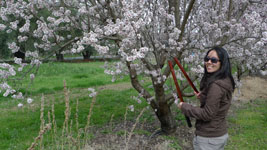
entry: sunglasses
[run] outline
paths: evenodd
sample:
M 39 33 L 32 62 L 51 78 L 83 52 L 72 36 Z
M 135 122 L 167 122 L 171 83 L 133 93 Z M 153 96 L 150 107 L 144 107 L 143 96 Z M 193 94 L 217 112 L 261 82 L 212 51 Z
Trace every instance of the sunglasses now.
M 211 62 L 215 64 L 219 61 L 221 61 L 216 58 L 212 57 L 211 58 L 207 56 L 204 58 L 205 63 L 206 61 L 207 63 L 210 59 L 211 61 Z

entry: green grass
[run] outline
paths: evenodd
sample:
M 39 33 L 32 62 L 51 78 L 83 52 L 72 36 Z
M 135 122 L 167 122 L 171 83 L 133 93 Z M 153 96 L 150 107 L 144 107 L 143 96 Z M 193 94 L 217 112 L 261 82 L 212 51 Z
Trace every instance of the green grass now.
M 241 150 L 260 150 L 267 149 L 267 144 L 266 146 L 267 140 L 266 136 L 267 134 L 267 101 L 266 99 L 264 100 L 253 100 L 255 101 L 249 103 L 245 103 L 240 109 L 237 109 L 236 114 L 232 116 L 229 120 L 230 124 L 230 128 L 229 131 L 230 137 L 229 142 L 226 148 L 230 150 L 234 149 Z
M 46 63 L 41 66 L 34 82 L 29 88 L 23 88 L 22 90 L 35 100 L 31 105 L 26 105 L 22 108 L 18 108 L 17 104 L 22 101 L 13 100 L 9 97 L 4 97 L 0 94 L 0 150 L 10 149 L 15 150 L 27 149 L 38 135 L 40 128 L 40 100 L 43 93 L 45 98 L 44 118 L 48 123 L 48 110 L 51 114 L 51 109 L 52 99 L 55 99 L 55 113 L 58 132 L 58 136 L 61 136 L 61 132 L 64 120 L 65 102 L 63 87 L 63 81 L 65 80 L 70 91 L 70 105 L 71 111 L 70 120 L 74 121 L 72 126 L 73 135 L 77 134 L 75 118 L 77 100 L 79 101 L 78 120 L 79 124 L 79 128 L 84 128 L 87 122 L 87 117 L 92 100 L 88 95 L 88 87 L 96 88 L 98 92 L 94 106 L 90 125 L 97 127 L 102 127 L 110 123 L 111 117 L 113 115 L 113 122 L 118 123 L 124 121 L 126 107 L 130 105 L 135 105 L 135 112 L 128 111 L 127 120 L 134 121 L 140 112 L 142 108 L 147 107 L 146 103 L 137 104 L 137 102 L 130 97 L 139 95 L 133 88 L 120 90 L 108 89 L 104 90 L 98 89 L 101 85 L 116 84 L 124 82 L 129 82 L 129 77 L 116 81 L 116 83 L 111 82 L 112 77 L 103 73 L 103 62 L 91 62 L 89 63 Z M 265 145 L 266 139 L 267 105 L 266 100 L 258 100 L 254 102 L 247 104 L 236 112 L 234 116 L 229 119 L 231 125 L 229 131 L 230 139 L 226 149 L 267 149 Z M 154 121 L 155 117 L 151 110 L 146 110 L 140 120 L 141 123 L 144 119 L 149 123 Z M 49 131 L 45 137 L 43 142 L 46 149 L 55 148 L 52 142 L 51 131 Z M 182 124 L 186 126 L 185 118 L 179 110 L 174 105 L 175 120 L 181 120 Z M 176 137 L 170 136 L 165 138 L 172 141 L 170 147 L 178 149 L 181 149 Z M 136 130 L 135 133 L 140 134 L 150 134 L 140 130 Z M 22 82 L 25 87 L 31 80 L 27 79 Z M 123 129 L 113 134 L 119 135 L 124 133 Z M 112 130 L 107 129 L 102 131 L 111 134 Z M 91 132 L 87 137 L 92 138 L 95 137 Z M 168 81 L 168 84 L 174 85 Z M 191 91 L 190 88 L 185 90 Z M 147 82 L 146 86 L 150 85 Z M 152 89 L 147 90 L 152 91 Z
M 21 84 L 17 84 L 17 87 L 23 87 L 19 90 L 23 93 L 28 97 L 31 97 L 36 95 L 45 94 L 52 94 L 63 90 L 63 83 L 64 79 L 67 82 L 68 88 L 72 89 L 77 88 L 83 88 L 94 87 L 109 84 L 113 84 L 111 75 L 104 74 L 104 67 L 103 69 L 104 62 L 82 63 L 63 63 L 58 62 L 54 63 L 45 63 L 41 65 L 35 78 L 32 85 L 29 78 L 24 79 Z M 14 101 L 9 97 L 4 97 L 0 93 L 0 107 L 9 108 L 14 106 L 14 104 L 18 104 L 20 101 Z M 129 82 L 129 77 L 127 76 L 122 79 L 120 79 L 115 83 L 124 82 Z
M 0 117 L 0 149 L 25 149 L 29 147 L 34 140 L 34 138 L 38 135 L 40 127 L 40 111 L 39 100 L 35 98 L 35 106 L 33 105 L 24 106 L 23 108 L 18 108 L 14 105 L 12 109 L 6 110 L 1 112 Z M 133 104 L 136 105 L 135 101 L 131 100 L 131 95 L 138 95 L 132 88 L 127 90 L 119 91 L 109 90 L 105 90 L 100 92 L 96 99 L 95 105 L 94 106 L 90 125 L 97 126 L 102 126 L 109 123 L 112 115 L 114 116 L 113 118 L 114 122 L 123 121 L 126 107 Z M 76 98 L 78 98 L 79 102 L 79 118 L 78 116 L 79 124 L 79 128 L 84 128 L 87 122 L 87 117 L 92 99 L 87 96 L 89 94 L 85 95 L 70 99 L 70 103 L 71 111 L 70 120 L 73 120 L 73 124 L 76 124 L 75 120 L 76 106 Z M 57 125 L 58 132 L 61 133 L 61 132 L 65 117 L 64 115 L 65 107 L 63 96 L 55 96 L 55 113 Z M 136 106 L 136 111 L 132 112 L 128 111 L 127 120 L 134 120 L 138 114 L 140 109 L 147 106 L 145 103 L 143 103 Z M 45 120 L 48 122 L 47 112 L 52 110 L 48 105 L 52 101 L 47 97 L 45 97 L 45 102 L 46 104 L 44 112 Z M 47 141 L 47 145 L 51 145 L 51 140 Z M 146 117 L 149 117 L 149 113 L 147 110 Z M 76 131 L 75 125 L 72 130 Z
M 40 127 L 40 120 L 38 119 L 39 115 L 39 112 L 33 112 L 28 109 L 19 109 L 15 111 L 3 112 L 1 112 L 0 123 L 0 141 L 1 139 L 0 149 L 26 149 L 30 145 L 33 140 L 33 136 L 37 136 L 38 135 L 38 131 Z
M 70 104 L 71 112 L 70 119 L 75 125 L 76 101 L 78 98 L 79 104 L 78 116 L 79 128 L 84 128 L 87 122 L 87 118 L 92 98 L 89 98 L 89 93 L 87 89 L 89 87 L 93 87 L 97 89 L 100 86 L 108 84 L 117 84 L 121 82 L 130 82 L 128 77 L 121 79 L 115 83 L 111 83 L 111 76 L 104 74 L 103 62 L 95 62 L 91 63 L 50 63 L 41 65 L 41 66 L 34 82 L 29 89 L 23 89 L 24 91 L 28 90 L 34 100 L 33 104 L 18 108 L 17 104 L 21 101 L 13 100 L 9 97 L 5 98 L 0 95 L 0 150 L 10 149 L 15 150 L 27 149 L 38 135 L 40 128 L 40 100 L 43 93 L 45 98 L 44 118 L 48 123 L 48 110 L 51 114 L 51 109 L 52 99 L 55 99 L 55 113 L 58 132 L 59 136 L 60 136 L 65 117 L 64 115 L 65 107 L 65 101 L 63 89 L 63 81 L 66 80 L 67 86 L 70 91 Z M 123 90 L 119 91 L 109 89 L 111 90 L 97 90 L 98 94 L 94 106 L 90 124 L 94 126 L 102 126 L 109 123 L 112 115 L 113 115 L 113 122 L 123 121 L 125 112 L 127 106 L 132 105 L 136 105 L 135 112 L 128 111 L 127 120 L 134 120 L 141 109 L 148 105 L 144 103 L 138 104 L 130 97 L 134 95 L 137 96 L 138 94 L 133 88 Z M 46 147 L 51 146 L 51 136 L 44 139 Z M 148 118 L 152 118 L 148 110 L 144 115 Z M 75 126 L 73 125 L 72 130 L 77 132 Z M 25 80 L 23 84 L 27 84 L 30 80 Z
M 40 70 L 39 68 L 38 74 L 34 82 L 33 86 L 30 87 L 29 91 L 34 94 L 43 93 L 52 93 L 53 91 L 62 90 L 62 85 L 64 79 L 68 84 L 68 88 L 83 88 L 97 86 L 102 85 L 109 84 L 113 83 L 111 81 L 112 77 L 105 74 L 104 73 L 103 62 L 95 62 L 93 63 L 48 63 L 41 65 Z M 129 80 L 128 76 L 124 79 L 119 80 L 119 82 L 124 81 L 129 81 Z M 26 84 L 30 82 L 29 81 L 24 83 Z

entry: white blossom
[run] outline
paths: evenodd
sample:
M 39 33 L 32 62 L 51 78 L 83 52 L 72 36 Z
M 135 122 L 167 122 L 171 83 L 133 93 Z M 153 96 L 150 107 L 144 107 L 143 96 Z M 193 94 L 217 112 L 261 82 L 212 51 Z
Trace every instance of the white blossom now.
M 26 36 L 18 36 L 17 39 L 18 37 L 18 42 L 22 43 L 21 42 L 27 41 L 28 37 Z
M 95 97 L 97 95 L 97 91 L 96 93 L 95 89 L 92 88 L 88 88 L 88 91 L 92 93 L 89 94 L 89 97 Z
M 131 110 L 129 111 L 132 111 L 133 113 L 134 109 L 134 105 L 131 105 L 127 107 Z
M 18 105 L 19 108 L 23 107 L 23 105 L 24 104 L 20 103 Z
M 175 104 L 178 104 L 179 100 L 177 94 L 178 93 L 172 93 L 174 100 Z
M 18 29 L 17 28 L 17 24 L 20 22 L 17 20 L 13 22 L 10 22 L 10 28 L 14 30 Z
M 12 95 L 12 98 L 17 99 L 23 99 L 24 98 L 22 93 L 20 91 L 18 94 L 14 95 Z
M 137 101 L 138 104 L 142 103 L 142 101 L 139 97 L 133 96 L 131 97 L 136 101 Z
M 13 51 L 11 52 L 14 53 L 18 51 L 19 51 L 20 48 L 19 48 L 15 42 L 11 42 L 13 43 L 8 43 L 8 48 Z
M 26 20 L 26 23 L 18 30 L 22 33 L 25 32 L 29 32 L 30 25 L 30 21 L 28 20 Z
M 6 29 L 6 26 L 4 24 L 0 24 L 0 31 L 2 31 Z
M 35 77 L 35 75 L 34 74 L 30 74 L 30 78 L 32 81 Z
M 33 99 L 31 98 L 27 98 L 27 103 L 29 104 L 33 102 Z
M 14 62 L 17 64 L 22 64 L 22 59 L 20 58 L 14 57 Z

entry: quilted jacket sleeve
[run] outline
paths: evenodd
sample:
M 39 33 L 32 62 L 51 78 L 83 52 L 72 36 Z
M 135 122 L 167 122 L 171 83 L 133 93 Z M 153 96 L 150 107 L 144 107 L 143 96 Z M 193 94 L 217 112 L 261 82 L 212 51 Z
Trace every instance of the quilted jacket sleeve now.
M 189 117 L 191 117 L 205 121 L 209 121 L 213 119 L 216 115 L 218 111 L 220 106 L 220 102 L 223 97 L 223 90 L 220 86 L 215 83 L 212 83 L 207 93 L 207 95 L 205 98 L 205 105 L 202 107 L 196 107 L 186 103 L 183 103 L 181 110 L 182 110 L 182 113 Z

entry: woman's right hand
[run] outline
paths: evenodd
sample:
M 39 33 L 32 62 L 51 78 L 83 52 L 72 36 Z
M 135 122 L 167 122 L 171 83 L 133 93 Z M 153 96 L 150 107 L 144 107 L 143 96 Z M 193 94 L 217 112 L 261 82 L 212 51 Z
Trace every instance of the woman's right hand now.
M 198 93 L 194 91 L 195 96 L 199 99 L 200 99 L 201 92 Z

